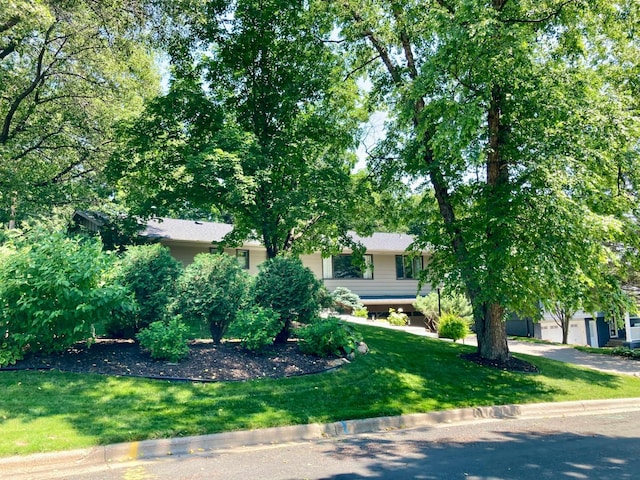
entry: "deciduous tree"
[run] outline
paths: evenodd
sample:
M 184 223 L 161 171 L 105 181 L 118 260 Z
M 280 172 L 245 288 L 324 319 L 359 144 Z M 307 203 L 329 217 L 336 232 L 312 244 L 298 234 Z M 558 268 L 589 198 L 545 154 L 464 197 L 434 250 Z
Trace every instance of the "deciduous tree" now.
M 209 1 L 207 18 L 194 11 L 188 19 L 183 11 L 180 19 L 187 25 L 176 33 L 189 32 L 191 44 L 177 49 L 179 54 L 173 57 L 171 86 L 167 95 L 150 104 L 143 115 L 125 130 L 127 145 L 113 162 L 114 172 L 133 211 L 141 215 L 166 214 L 179 205 L 231 213 L 235 229 L 226 240 L 230 243 L 239 243 L 249 238 L 261 239 L 270 258 L 282 252 L 306 252 L 345 236 L 349 219 L 362 195 L 350 174 L 356 160 L 353 152 L 360 117 L 356 86 L 345 70 L 343 58 L 336 53 L 331 43 L 331 25 L 318 15 L 313 2 L 293 0 L 240 0 L 225 6 Z M 184 45 L 179 37 L 173 44 Z M 185 61 L 185 51 L 192 61 Z
M 136 111 L 141 103 L 140 98 L 158 83 L 150 68 L 150 58 L 135 38 L 136 29 L 141 30 L 142 7 L 137 0 L 96 1 L 0 0 L 0 221 L 14 220 L 38 213 L 49 212 L 54 205 L 77 204 L 96 197 L 89 194 L 102 187 L 100 174 L 113 142 L 111 128 L 114 122 Z
M 508 362 L 509 353 L 503 319 L 508 311 L 536 314 L 539 300 L 562 292 L 564 279 L 603 271 L 598 267 L 616 260 L 607 244 L 625 241 L 627 215 L 637 208 L 638 114 L 633 94 L 638 74 L 637 2 L 585 0 L 512 1 L 400 0 L 383 3 L 371 0 L 343 0 L 330 5 L 341 18 L 342 38 L 357 58 L 354 68 L 369 67 L 374 98 L 389 108 L 393 120 L 386 138 L 373 157 L 379 169 L 394 172 L 399 176 L 427 179 L 435 196 L 433 208 L 426 210 L 416 246 L 433 251 L 428 278 L 435 284 L 443 282 L 465 291 L 473 304 L 479 356 Z M 615 278 L 595 276 L 593 292 L 611 292 L 604 301 L 620 300 Z

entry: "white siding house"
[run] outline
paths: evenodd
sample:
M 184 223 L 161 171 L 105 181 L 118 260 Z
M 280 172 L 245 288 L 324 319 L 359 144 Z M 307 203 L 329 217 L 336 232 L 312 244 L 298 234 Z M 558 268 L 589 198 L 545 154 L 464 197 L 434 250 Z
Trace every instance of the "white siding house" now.
M 302 261 L 332 292 L 336 287 L 345 287 L 359 295 L 371 311 L 377 310 L 372 306 L 379 305 L 378 312 L 387 311 L 389 307 L 400 308 L 411 311 L 411 305 L 417 294 L 425 295 L 432 289 L 426 284 L 419 289 L 419 282 L 415 277 L 426 261 L 425 255 L 409 256 L 407 251 L 414 239 L 409 235 L 389 233 L 375 233 L 369 237 L 361 237 L 353 233 L 353 241 L 360 242 L 366 249 L 365 257 L 368 267 L 364 273 L 351 265 L 349 249 L 337 257 L 322 258 L 320 253 L 300 256 Z M 215 252 L 217 243 L 232 230 L 233 225 L 210 222 L 201 222 L 163 218 L 150 220 L 141 235 L 158 241 L 169 248 L 173 256 L 186 265 L 192 262 L 195 255 L 200 253 Z M 253 274 L 257 273 L 259 264 L 266 260 L 266 250 L 258 241 L 250 241 L 235 249 L 225 249 L 226 253 L 237 256 L 239 260 Z

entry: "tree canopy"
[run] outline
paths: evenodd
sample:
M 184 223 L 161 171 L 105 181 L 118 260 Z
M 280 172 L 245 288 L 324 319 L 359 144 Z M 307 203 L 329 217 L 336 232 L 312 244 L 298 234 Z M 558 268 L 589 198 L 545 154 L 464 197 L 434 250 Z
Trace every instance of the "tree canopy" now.
M 172 59 L 172 78 L 168 93 L 147 106 L 146 112 L 123 132 L 128 143 L 113 163 L 113 170 L 132 210 L 139 214 L 166 214 L 177 205 L 230 213 L 235 227 L 227 243 L 239 243 L 249 238 L 261 239 L 270 258 L 281 252 L 304 252 L 345 237 L 348 221 L 363 194 L 351 175 L 359 123 L 362 118 L 359 110 L 357 85 L 345 69 L 345 63 L 329 42 L 333 25 L 318 14 L 313 2 L 282 0 L 243 0 L 223 5 L 210 4 L 207 19 L 195 12 L 182 18 L 189 27 L 176 30 L 178 35 L 188 32 L 190 62 L 184 62 L 185 47 L 178 49 L 180 57 Z M 179 46 L 186 40 L 179 35 L 175 42 Z
M 154 90 L 157 79 L 151 68 L 150 57 L 137 39 L 143 16 L 141 3 L 133 0 L 94 1 L 0 0 L 0 221 L 48 212 L 56 205 L 77 205 L 94 198 L 96 190 L 104 187 L 100 176 L 104 164 L 113 147 L 112 127 L 115 121 L 136 112 L 141 104 L 141 98 Z
M 630 1 L 608 2 L 586 0 L 519 2 L 500 0 L 489 2 L 448 0 L 375 2 L 370 0 L 347 0 L 331 6 L 341 16 L 342 36 L 359 65 L 368 65 L 374 86 L 373 99 L 388 107 L 393 118 L 386 138 L 375 153 L 378 169 L 400 176 L 427 179 L 436 199 L 425 208 L 416 246 L 434 252 L 427 274 L 432 283 L 444 282 L 467 293 L 473 304 L 480 356 L 506 361 L 509 355 L 503 322 L 506 312 L 537 313 L 540 298 L 561 297 L 566 285 L 584 285 L 583 295 L 595 294 L 619 301 L 617 280 L 606 267 L 617 260 L 610 245 L 630 240 L 625 234 L 630 213 L 637 209 L 638 131 L 637 89 L 639 45 L 633 33 L 638 23 L 638 4 Z

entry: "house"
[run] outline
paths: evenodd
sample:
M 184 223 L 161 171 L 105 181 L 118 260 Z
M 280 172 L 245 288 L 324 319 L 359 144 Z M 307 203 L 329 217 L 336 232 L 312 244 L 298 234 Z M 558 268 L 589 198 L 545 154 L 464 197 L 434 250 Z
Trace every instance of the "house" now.
M 580 310 L 574 314 L 570 322 L 569 331 L 567 340 L 568 344 L 579 345 L 586 345 L 594 347 L 615 346 L 627 346 L 631 348 L 640 347 L 640 318 L 627 312 L 625 316 L 623 328 L 600 312 L 593 313 L 585 312 Z M 560 327 L 549 313 L 545 312 L 541 320 L 536 322 L 529 319 L 523 319 L 515 318 L 507 321 L 506 328 L 509 335 L 532 337 L 558 343 L 562 342 L 562 331 Z
M 412 305 L 417 295 L 427 295 L 432 289 L 427 285 L 419 285 L 417 274 L 423 269 L 425 262 L 425 254 L 416 256 L 408 254 L 407 250 L 413 241 L 410 235 L 391 233 L 375 233 L 368 237 L 361 237 L 354 233 L 351 236 L 354 241 L 359 242 L 367 249 L 364 258 L 367 268 L 363 271 L 352 263 L 351 251 L 346 250 L 339 255 L 323 258 L 320 253 L 300 256 L 302 261 L 325 285 L 331 291 L 338 287 L 345 287 L 360 296 L 371 315 L 385 315 L 390 308 L 401 309 L 410 315 L 415 313 Z M 220 223 L 162 218 L 149 220 L 141 235 L 154 240 L 168 247 L 172 255 L 186 265 L 192 262 L 196 254 L 217 252 L 217 244 L 233 229 L 232 225 Z M 258 266 L 267 259 L 266 250 L 258 241 L 249 241 L 237 248 L 225 248 L 225 252 L 238 258 L 239 262 L 250 274 L 258 273 Z

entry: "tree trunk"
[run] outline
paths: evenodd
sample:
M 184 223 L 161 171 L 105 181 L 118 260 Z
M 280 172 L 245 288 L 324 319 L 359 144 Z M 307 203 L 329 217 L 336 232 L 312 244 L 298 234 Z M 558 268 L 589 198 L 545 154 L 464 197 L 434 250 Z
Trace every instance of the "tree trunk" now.
M 501 122 L 502 105 L 504 98 L 503 94 L 499 86 L 494 85 L 491 92 L 491 99 L 487 115 L 487 122 L 489 137 L 486 157 L 487 189 L 487 205 L 489 209 L 494 208 L 498 202 L 504 201 L 502 187 L 508 184 L 509 180 L 508 171 L 508 165 L 502 157 L 502 147 L 504 140 L 503 126 Z M 506 330 L 504 319 L 505 309 L 499 304 L 492 301 L 488 303 L 483 302 L 479 309 L 473 299 L 478 297 L 474 294 L 471 298 L 473 307 L 478 341 L 478 353 L 481 357 L 505 363 L 510 357 L 507 341 Z M 490 222 L 486 228 L 486 240 L 488 248 L 499 248 L 495 228 Z M 494 265 L 488 263 L 486 267 L 489 279 L 495 275 L 500 275 L 500 269 L 496 270 Z M 490 210 L 487 215 L 488 219 L 492 219 L 493 215 Z
M 568 342 L 569 324 L 572 317 L 572 314 L 565 310 L 562 313 L 561 320 L 562 340 L 562 344 L 567 344 Z
M 14 197 L 13 197 L 11 206 L 10 219 L 8 228 L 11 229 L 15 229 L 16 227 L 16 221 L 17 199 L 17 194 L 14 193 Z
M 288 320 L 286 320 L 284 325 L 282 329 L 275 338 L 274 343 L 279 344 L 283 344 L 287 342 L 290 337 L 291 329 L 291 322 Z
M 497 361 L 503 363 L 509 360 L 510 356 L 507 341 L 506 329 L 504 319 L 504 309 L 498 304 L 493 303 L 488 305 L 484 304 L 474 316 L 478 346 L 478 353 L 480 357 Z

